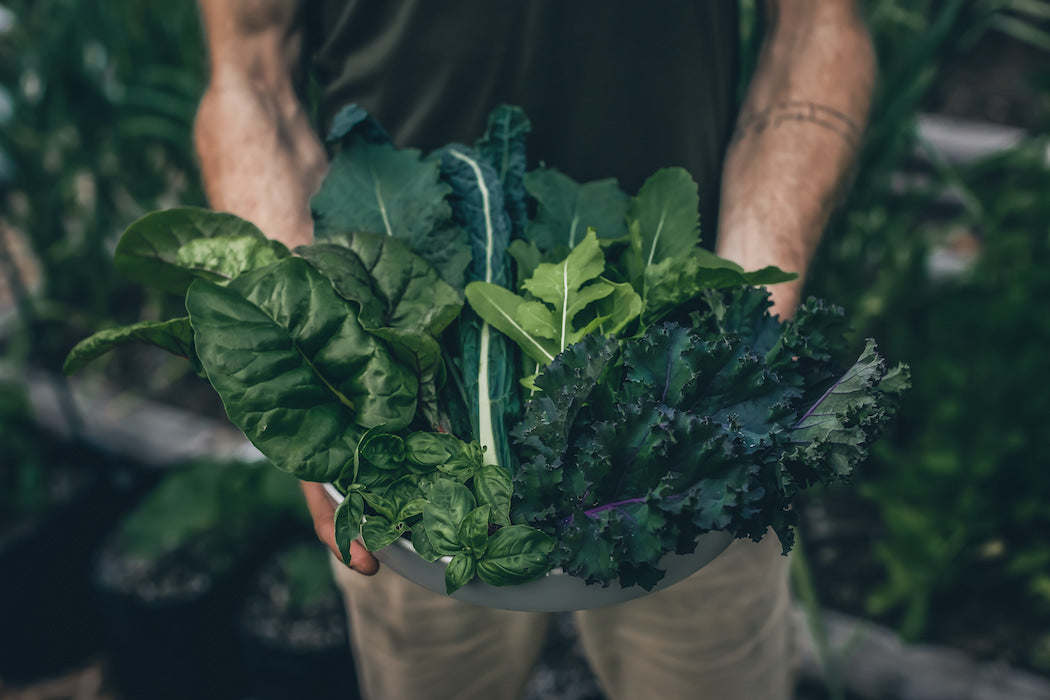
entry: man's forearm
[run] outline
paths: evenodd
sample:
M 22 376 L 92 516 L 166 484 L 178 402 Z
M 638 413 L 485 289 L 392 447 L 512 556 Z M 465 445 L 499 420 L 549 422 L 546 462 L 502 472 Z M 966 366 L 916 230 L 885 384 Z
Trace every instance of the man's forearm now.
M 212 65 L 208 88 L 201 100 L 194 127 L 194 138 L 206 194 L 213 209 L 232 212 L 255 223 L 269 236 L 292 246 L 307 243 L 312 239 L 312 223 L 307 203 L 327 170 L 326 154 L 294 90 L 292 74 L 297 64 L 300 38 L 294 26 L 295 4 L 274 0 L 250 3 L 237 0 L 202 0 L 201 5 Z
M 292 123 L 273 117 L 274 106 L 263 104 L 267 97 L 237 89 L 211 90 L 203 99 L 196 119 L 195 138 L 206 192 L 211 208 L 234 213 L 253 222 L 269 236 L 292 246 L 309 243 L 312 237 L 312 224 L 308 203 L 325 172 L 326 162 L 323 149 L 307 123 L 303 125 L 294 124 L 306 117 L 293 117 Z
M 868 32 L 850 2 L 788 0 L 770 5 L 768 34 L 728 152 L 723 177 L 717 252 L 751 269 L 772 264 L 804 274 L 857 153 L 868 112 L 875 71 L 874 55 Z M 790 317 L 799 300 L 803 279 L 773 287 L 774 313 Z

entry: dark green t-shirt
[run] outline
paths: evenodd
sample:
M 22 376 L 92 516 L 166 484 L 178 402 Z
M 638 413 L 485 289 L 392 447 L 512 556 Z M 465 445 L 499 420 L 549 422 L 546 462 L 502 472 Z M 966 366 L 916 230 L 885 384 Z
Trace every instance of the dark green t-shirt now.
M 634 194 L 647 176 L 663 166 L 685 166 L 700 184 L 702 224 L 710 244 L 715 213 L 722 160 L 736 111 L 735 91 L 738 57 L 737 7 L 731 0 L 327 0 L 320 3 L 312 27 L 314 34 L 313 70 L 322 87 L 321 115 L 325 126 L 342 105 L 355 101 L 380 121 L 399 146 L 413 146 L 427 151 L 453 141 L 470 144 L 483 133 L 489 111 L 501 102 L 523 107 L 533 124 L 528 148 L 534 163 L 548 163 L 581 181 L 615 176 L 627 193 Z

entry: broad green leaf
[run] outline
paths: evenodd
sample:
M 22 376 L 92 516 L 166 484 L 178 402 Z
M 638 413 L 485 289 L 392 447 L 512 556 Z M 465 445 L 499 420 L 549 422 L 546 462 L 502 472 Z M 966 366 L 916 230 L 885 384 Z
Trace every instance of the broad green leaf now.
M 446 592 L 450 595 L 461 588 L 468 583 L 474 578 L 477 565 L 475 559 L 470 553 L 461 551 L 456 554 L 446 568 L 445 574 Z
M 198 373 L 202 371 L 199 366 L 193 344 L 193 336 L 188 317 L 184 317 L 162 322 L 156 321 L 145 321 L 125 326 L 103 330 L 81 341 L 70 351 L 63 365 L 63 373 L 72 374 L 91 361 L 119 346 L 132 343 L 142 343 L 157 346 L 173 354 L 190 359 Z
M 407 426 L 415 413 L 417 386 L 413 373 L 398 363 L 388 350 L 357 323 L 355 309 L 335 294 L 330 284 L 302 259 L 290 258 L 269 267 L 243 275 L 224 287 L 198 280 L 191 285 L 186 300 L 198 355 L 231 420 L 274 464 L 306 480 L 331 481 L 353 457 L 362 429 L 382 425 L 392 432 Z
M 195 239 L 231 238 L 251 238 L 266 242 L 266 237 L 254 224 L 232 214 L 217 212 L 199 208 L 185 207 L 154 212 L 146 215 L 131 224 L 121 237 L 114 255 L 114 264 L 117 271 L 130 281 L 177 294 L 184 294 L 191 282 L 199 276 L 195 271 L 184 267 L 177 260 L 180 248 Z
M 401 238 L 412 244 L 447 223 L 451 213 L 445 198 L 449 191 L 449 187 L 440 181 L 438 163 L 421 159 L 417 149 L 397 149 L 391 144 L 376 144 L 351 136 L 348 145 L 333 158 L 328 173 L 310 204 L 315 220 L 315 229 L 319 238 L 348 231 L 362 231 Z
M 510 525 L 510 511 L 513 488 L 510 472 L 504 467 L 490 463 L 481 469 L 474 475 L 473 488 L 478 503 L 491 506 L 491 521 L 499 525 Z
M 481 282 L 473 282 L 467 285 L 465 293 L 468 302 L 476 314 L 512 340 L 531 358 L 542 365 L 548 364 L 559 353 L 556 344 L 542 337 L 526 331 L 518 319 L 519 307 L 526 302 L 523 298 L 498 285 Z
M 459 529 L 459 539 L 463 546 L 471 552 L 474 557 L 481 557 L 485 552 L 489 540 L 488 528 L 490 520 L 491 507 L 487 504 L 479 506 L 471 511 L 462 522 Z
M 351 542 L 359 536 L 361 528 L 364 510 L 364 501 L 360 493 L 352 493 L 347 495 L 335 510 L 335 534 L 336 542 L 345 564 L 349 565 L 351 560 L 350 549 Z
M 443 478 L 435 483 L 429 494 L 429 501 L 423 511 L 423 521 L 430 543 L 436 551 L 444 555 L 453 555 L 463 549 L 463 544 L 459 538 L 459 528 L 468 513 L 476 507 L 476 501 L 465 485 Z
M 175 262 L 177 266 L 193 272 L 197 276 L 217 282 L 221 282 L 231 280 L 248 271 L 265 267 L 289 256 L 290 252 L 282 243 L 267 239 L 263 240 L 253 236 L 233 235 L 219 238 L 206 238 L 190 240 L 181 246 L 177 252 Z
M 582 241 L 590 227 L 602 238 L 618 238 L 626 234 L 625 218 L 629 199 L 620 189 L 615 179 L 607 179 L 581 184 L 553 168 L 540 168 L 526 174 L 524 180 L 526 189 L 538 202 L 537 214 L 527 227 L 526 236 L 546 253 L 560 246 L 572 248 Z
M 549 557 L 555 545 L 554 539 L 541 531 L 524 525 L 513 525 L 498 529 L 491 537 L 485 554 L 477 563 L 477 575 L 487 583 L 498 586 L 513 585 L 523 583 L 543 577 L 551 568 Z
M 296 253 L 303 257 L 331 281 L 337 292 L 344 298 L 357 303 L 361 307 L 360 321 L 367 330 L 386 327 L 438 336 L 458 314 L 463 304 L 461 295 L 441 278 L 430 264 L 413 252 L 405 242 L 376 234 L 357 233 L 336 237 L 325 242 L 297 248 Z
M 647 179 L 630 205 L 627 215 L 627 220 L 641 267 L 638 271 L 669 258 L 688 254 L 699 244 L 699 198 L 697 186 L 688 172 L 681 168 L 667 168 L 658 171 Z

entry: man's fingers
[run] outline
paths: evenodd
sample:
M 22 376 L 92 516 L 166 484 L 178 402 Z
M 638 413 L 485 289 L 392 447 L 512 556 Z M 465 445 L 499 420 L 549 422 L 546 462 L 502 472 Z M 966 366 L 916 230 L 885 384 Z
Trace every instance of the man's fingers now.
M 334 520 L 335 506 L 321 483 L 300 482 L 318 539 L 328 547 L 337 558 L 344 560 L 336 542 Z M 378 571 L 379 563 L 371 553 L 359 542 L 356 540 L 351 543 L 349 568 L 365 575 L 373 575 Z

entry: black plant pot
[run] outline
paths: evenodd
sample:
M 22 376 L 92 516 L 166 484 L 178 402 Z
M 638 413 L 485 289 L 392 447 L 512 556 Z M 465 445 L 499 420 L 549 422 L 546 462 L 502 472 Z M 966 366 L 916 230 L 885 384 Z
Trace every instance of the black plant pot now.
M 98 613 L 91 603 L 89 576 L 91 555 L 122 511 L 129 507 L 134 491 L 128 478 L 118 478 L 118 471 L 127 472 L 126 468 L 109 463 L 105 457 L 82 447 L 63 445 L 57 463 L 48 470 L 50 504 L 32 516 L 9 522 L 0 532 L 0 678 L 9 683 L 20 684 L 41 678 L 71 667 L 99 648 Z
M 309 697 L 315 700 L 353 700 L 360 697 L 349 644 L 345 609 L 328 567 L 326 550 L 314 540 L 295 544 L 277 553 L 265 563 L 244 599 L 238 622 L 242 662 L 246 677 L 246 689 L 254 700 L 286 700 L 290 698 Z M 309 565 L 292 571 L 286 561 L 292 556 Z M 308 601 L 295 592 L 303 590 L 303 582 L 312 588 Z M 301 581 L 304 576 L 312 577 L 310 581 Z
M 102 620 L 103 641 L 107 654 L 107 681 L 124 700 L 227 700 L 240 697 L 241 677 L 233 619 L 244 583 L 244 573 L 230 561 L 230 555 L 221 549 L 178 552 L 159 566 L 149 565 L 122 550 L 113 539 L 99 551 L 94 572 L 95 597 Z

